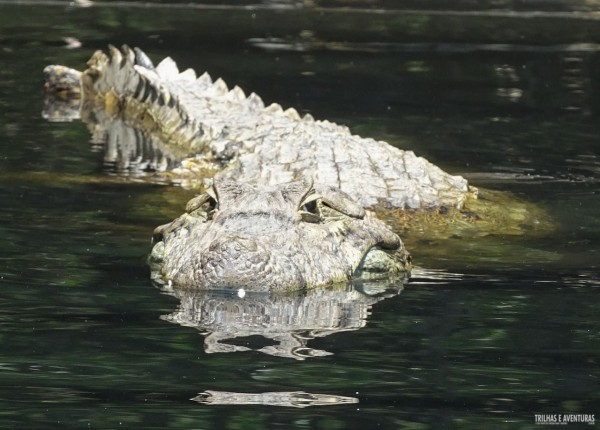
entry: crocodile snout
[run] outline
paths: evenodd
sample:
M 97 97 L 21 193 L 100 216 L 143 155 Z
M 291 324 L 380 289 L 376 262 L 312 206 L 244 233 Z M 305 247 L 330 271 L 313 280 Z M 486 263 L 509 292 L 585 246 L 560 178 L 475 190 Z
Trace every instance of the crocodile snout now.
M 213 288 L 233 286 L 240 287 L 247 287 L 256 286 L 265 280 L 270 274 L 269 265 L 270 253 L 260 245 L 255 239 L 239 237 L 226 237 L 213 240 L 204 254 L 200 258 L 201 271 L 203 275 L 202 283 Z

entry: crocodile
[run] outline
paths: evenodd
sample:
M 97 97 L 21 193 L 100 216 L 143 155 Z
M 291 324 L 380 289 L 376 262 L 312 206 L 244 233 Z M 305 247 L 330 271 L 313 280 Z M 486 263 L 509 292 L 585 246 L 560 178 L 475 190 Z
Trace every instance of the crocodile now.
M 79 117 L 90 127 L 93 142 L 105 144 L 105 161 L 123 169 L 153 171 L 157 177 L 189 186 L 212 187 L 188 204 L 188 212 L 155 232 L 152 256 L 153 274 L 183 286 L 202 285 L 216 288 L 225 284 L 275 291 L 316 286 L 344 280 L 363 272 L 410 272 L 410 257 L 396 233 L 410 231 L 414 236 L 429 238 L 471 236 L 475 234 L 523 234 L 544 225 L 545 214 L 531 205 L 499 193 L 478 190 L 460 176 L 451 175 L 425 159 L 381 141 L 352 134 L 347 127 L 299 113 L 294 108 L 284 109 L 277 103 L 266 105 L 256 93 L 246 95 L 240 87 L 229 88 L 222 79 L 213 80 L 207 72 L 199 76 L 191 68 L 182 72 L 169 56 L 156 66 L 142 50 L 110 47 L 108 53 L 96 51 L 83 72 L 56 64 L 44 68 L 46 92 L 53 97 L 44 114 L 50 120 L 70 120 Z M 279 266 L 253 273 L 266 257 L 280 254 Z M 198 267 L 199 263 L 223 258 L 222 263 L 214 266 L 212 275 Z M 222 247 L 220 253 L 210 248 L 209 235 Z M 247 263 L 249 272 L 239 264 L 232 266 L 235 255 Z M 261 228 L 271 242 L 260 243 Z M 333 242 L 320 242 L 317 237 L 333 238 Z M 67 100 L 66 106 L 55 103 L 56 98 Z M 224 233 L 224 241 L 216 240 L 219 232 Z M 344 248 L 338 256 L 331 250 Z M 240 250 L 251 253 L 241 257 Z

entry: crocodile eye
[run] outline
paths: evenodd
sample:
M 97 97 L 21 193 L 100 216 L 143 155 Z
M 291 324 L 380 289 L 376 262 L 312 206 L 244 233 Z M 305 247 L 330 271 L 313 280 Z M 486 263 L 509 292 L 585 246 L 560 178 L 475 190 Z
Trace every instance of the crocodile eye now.
M 300 209 L 300 214 L 302 218 L 302 221 L 312 223 L 318 223 L 322 221 L 321 216 L 317 204 L 316 200 L 312 200 L 314 201 L 309 201 L 304 204 Z
M 210 188 L 205 193 L 194 198 L 189 201 L 186 206 L 186 212 L 191 214 L 195 214 L 208 220 L 212 219 L 215 212 L 218 211 L 219 205 L 218 200 Z
M 312 213 L 316 213 L 317 211 L 317 206 L 316 201 L 312 201 L 305 203 L 302 208 L 302 211 L 304 211 Z
M 206 211 L 208 220 L 211 220 L 216 212 L 217 212 L 219 208 L 219 204 L 217 200 L 211 197 L 208 199 Z

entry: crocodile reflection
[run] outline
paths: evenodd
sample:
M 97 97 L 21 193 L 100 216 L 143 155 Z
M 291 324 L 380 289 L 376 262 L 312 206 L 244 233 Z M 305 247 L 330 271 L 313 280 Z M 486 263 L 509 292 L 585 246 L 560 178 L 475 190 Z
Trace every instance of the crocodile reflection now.
M 337 395 L 309 393 L 301 391 L 287 392 L 244 393 L 207 390 L 190 400 L 203 404 L 218 405 L 257 405 L 280 406 L 302 408 L 313 406 L 327 406 L 343 404 L 352 404 L 360 402 L 357 398 Z
M 398 295 L 406 282 L 406 278 L 401 276 L 392 281 L 362 281 L 330 288 L 319 288 L 301 292 L 280 294 L 234 291 L 196 290 L 162 287 L 163 291 L 179 299 L 181 303 L 175 312 L 161 316 L 163 320 L 195 328 L 205 335 L 204 346 L 206 353 L 223 353 L 249 351 L 253 350 L 270 355 L 301 360 L 311 357 L 331 355 L 328 351 L 311 348 L 307 343 L 312 339 L 340 332 L 357 330 L 365 326 L 372 305 L 382 300 Z M 251 336 L 260 336 L 274 344 L 254 348 L 238 345 Z
M 121 118 L 112 116 L 105 110 L 91 104 L 72 97 L 63 97 L 59 94 L 46 93 L 43 102 L 42 117 L 50 122 L 59 123 L 80 120 L 86 125 L 90 134 L 90 141 L 93 150 L 103 153 L 103 162 L 105 171 L 123 176 L 139 177 L 148 175 L 148 179 L 158 182 L 162 182 L 170 178 L 169 172 L 179 165 L 182 159 L 191 155 L 175 146 L 168 145 L 160 139 L 153 136 L 142 129 L 132 126 Z M 179 178 L 174 178 L 173 183 L 186 183 L 190 186 L 195 185 L 197 181 L 186 182 L 185 175 Z

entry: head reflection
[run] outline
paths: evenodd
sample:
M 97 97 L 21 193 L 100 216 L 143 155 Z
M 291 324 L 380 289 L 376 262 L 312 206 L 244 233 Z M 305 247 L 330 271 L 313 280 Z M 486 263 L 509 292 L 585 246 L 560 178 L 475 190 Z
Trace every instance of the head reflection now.
M 254 350 L 270 355 L 301 360 L 311 357 L 330 355 L 328 351 L 311 348 L 308 344 L 310 340 L 339 332 L 358 330 L 366 324 L 371 306 L 379 301 L 398 295 L 407 280 L 402 278 L 391 281 L 356 282 L 343 285 L 284 294 L 272 294 L 248 292 L 241 294 L 238 289 L 226 290 L 193 290 L 164 287 L 163 291 L 178 298 L 180 302 L 178 309 L 171 314 L 163 315 L 161 319 L 188 327 L 194 327 L 205 335 L 204 346 L 206 353 L 219 353 L 238 352 Z

